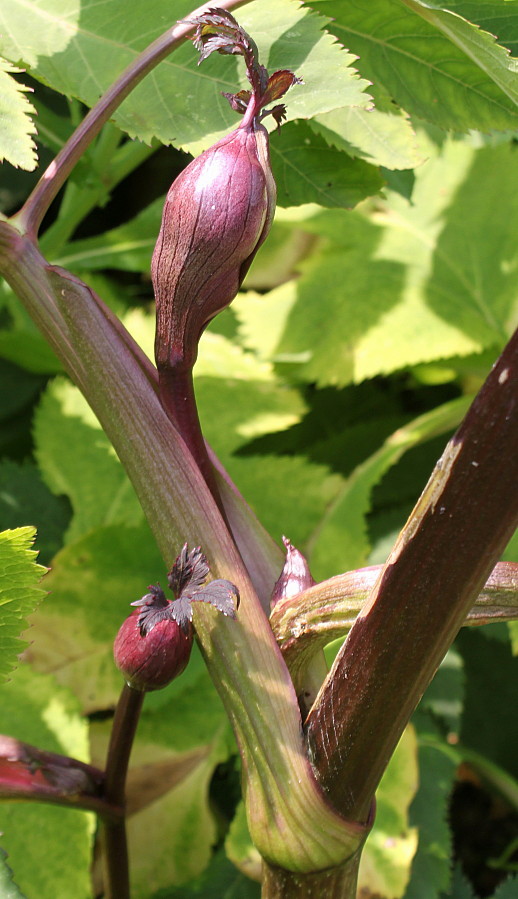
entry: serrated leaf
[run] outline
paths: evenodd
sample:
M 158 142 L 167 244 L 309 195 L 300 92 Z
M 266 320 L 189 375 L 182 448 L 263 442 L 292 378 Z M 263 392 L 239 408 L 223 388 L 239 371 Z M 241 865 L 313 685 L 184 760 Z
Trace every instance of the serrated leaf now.
M 323 136 L 327 142 L 349 153 L 353 156 L 358 156 L 373 164 L 396 170 L 402 170 L 412 168 L 422 163 L 426 158 L 408 114 L 394 104 L 378 83 L 370 89 L 376 105 L 371 109 L 355 107 L 342 108 L 314 117 L 310 123 L 312 128 Z
M 363 850 L 359 868 L 358 885 L 360 894 L 387 896 L 397 899 L 405 895 L 405 890 L 410 874 L 410 868 L 417 845 L 417 828 L 409 826 L 408 809 L 415 795 L 418 785 L 417 744 L 414 729 L 410 725 L 405 731 L 390 761 L 376 792 L 376 820 Z
M 370 500 L 372 489 L 381 479 L 387 470 L 398 461 L 406 450 L 441 433 L 449 432 L 459 423 L 469 404 L 465 397 L 434 409 L 399 429 L 389 437 L 377 452 L 360 464 L 346 481 L 320 522 L 309 543 L 311 569 L 318 581 L 340 572 L 360 567 L 367 563 L 369 548 L 367 534 L 366 515 L 370 508 Z
M 510 58 L 509 51 L 495 43 L 494 36 L 482 30 L 458 14 L 443 8 L 435 3 L 422 0 L 399 0 L 440 31 L 471 60 L 475 62 L 479 69 L 495 83 L 500 89 L 514 104 L 518 106 L 518 61 Z
M 133 3 L 131 17 L 117 0 L 101 4 L 88 0 L 78 7 L 74 0 L 49 0 L 43 9 L 33 2 L 30 17 L 22 0 L 4 0 L 0 17 L 0 51 L 13 60 L 23 60 L 33 74 L 58 91 L 92 105 L 100 95 L 137 55 L 170 24 L 190 13 L 193 6 L 186 0 L 177 0 L 173 10 L 167 0 L 160 0 L 151 7 L 143 0 Z M 195 48 L 187 42 L 159 65 L 133 92 L 114 116 L 115 123 L 132 136 L 148 142 L 155 136 L 164 143 L 174 142 L 197 153 L 214 142 L 225 130 L 237 124 L 236 117 L 220 94 L 247 85 L 243 66 L 232 57 L 213 56 L 198 68 Z M 305 87 L 291 91 L 288 115 L 292 118 L 304 118 L 342 105 L 370 103 L 364 92 L 367 83 L 359 78 L 351 66 L 354 57 L 341 49 L 332 37 L 321 30 L 327 23 L 326 19 L 287 0 L 263 0 L 239 11 L 238 20 L 258 44 L 261 62 L 272 70 L 287 68 L 304 78 Z M 53 60 L 59 53 L 59 67 Z
M 425 738 L 419 746 L 418 758 L 419 762 L 419 787 L 410 809 L 410 824 L 418 828 L 418 847 L 412 863 L 410 878 L 405 894 L 405 899 L 437 899 L 438 891 L 449 887 L 451 876 L 451 836 L 448 824 L 448 812 L 449 800 L 456 769 L 456 763 L 437 747 L 426 745 Z M 427 734 L 436 732 L 432 719 L 419 709 L 412 720 L 417 731 L 418 741 Z
M 0 682 L 6 681 L 18 662 L 18 656 L 27 645 L 26 641 L 21 641 L 20 636 L 28 627 L 28 617 L 42 600 L 46 592 L 38 586 L 47 569 L 36 563 L 37 552 L 31 548 L 36 534 L 35 529 L 30 527 L 24 527 L 13 530 L 3 531 L 0 536 Z
M 277 184 L 277 199 L 280 206 L 297 206 L 311 201 L 325 207 L 342 207 L 349 208 L 381 189 L 383 182 L 378 170 L 359 159 L 355 159 L 327 143 L 320 135 L 316 135 L 309 125 L 301 122 L 284 125 L 279 134 L 270 137 L 270 153 L 273 173 Z
M 15 166 L 30 171 L 35 170 L 38 160 L 35 143 L 32 137 L 37 132 L 31 116 L 37 112 L 25 94 L 29 89 L 11 76 L 22 71 L 0 57 L 0 119 L 2 126 L 0 133 L 0 163 L 5 160 Z
M 388 373 L 406 365 L 457 355 L 467 355 L 503 345 L 516 320 L 518 273 L 516 242 L 508 223 L 518 219 L 518 171 L 511 147 L 506 144 L 474 150 L 467 142 L 447 141 L 441 151 L 417 170 L 411 204 L 398 194 L 390 194 L 385 206 L 372 215 L 327 211 L 305 219 L 306 229 L 330 238 L 329 247 L 312 257 L 305 265 L 296 286 L 298 299 L 291 309 L 276 355 L 277 360 L 297 363 L 297 376 L 323 384 L 342 384 Z M 322 328 L 321 321 L 332 322 L 332 327 Z
M 449 0 L 448 5 L 449 10 L 480 26 L 485 31 L 496 36 L 499 43 L 509 49 L 514 57 L 518 56 L 518 3 L 514 0 L 468 0 Z
M 92 841 L 95 825 L 94 815 L 77 810 L 33 803 L 13 803 L 3 801 L 0 811 L 0 825 L 3 832 L 2 844 L 8 853 L 8 863 L 20 888 L 28 897 L 42 899 L 68 899 L 72 895 L 78 899 L 91 899 L 90 868 Z M 2 730 L 26 742 L 52 752 L 56 752 L 88 761 L 88 726 L 80 712 L 78 703 L 69 691 L 58 686 L 53 677 L 36 674 L 25 664 L 15 672 L 11 681 L 2 688 Z M 27 838 L 36 833 L 38 838 Z
M 0 895 L 5 899 L 27 899 L 25 897 L 14 882 L 12 872 L 5 860 L 6 853 L 0 848 Z
M 458 863 L 453 867 L 452 880 L 450 890 L 446 893 L 441 893 L 439 899 L 475 899 L 475 895 L 469 883 L 463 874 L 460 866 Z
M 360 57 L 359 68 L 362 75 L 376 84 L 381 84 L 402 107 L 412 114 L 443 128 L 459 131 L 500 129 L 504 130 L 516 128 L 518 113 L 515 101 L 508 96 L 507 89 L 514 93 L 513 80 L 514 63 L 502 48 L 495 45 L 491 37 L 445 10 L 444 15 L 456 36 L 462 31 L 463 50 L 432 23 L 423 19 L 405 0 L 360 0 L 345 4 L 337 0 L 317 1 L 317 8 L 336 20 L 329 27 L 341 42 Z M 422 2 L 419 12 L 426 6 Z
M 57 379 L 48 386 L 36 413 L 34 428 L 37 459 L 45 481 L 54 493 L 68 496 L 72 505 L 74 516 L 64 539 L 69 543 L 99 524 L 110 524 L 118 521 L 130 525 L 142 522 L 143 514 L 132 487 L 108 440 L 79 390 L 63 379 Z M 69 452 L 63 453 L 63 446 L 68 447 Z

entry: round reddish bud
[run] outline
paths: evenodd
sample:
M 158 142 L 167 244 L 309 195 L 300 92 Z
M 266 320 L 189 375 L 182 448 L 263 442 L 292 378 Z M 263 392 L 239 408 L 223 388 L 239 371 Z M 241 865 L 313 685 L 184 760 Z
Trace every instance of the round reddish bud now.
M 139 625 L 140 610 L 136 609 L 123 623 L 114 642 L 114 653 L 115 663 L 130 686 L 136 690 L 149 691 L 160 689 L 166 686 L 174 679 L 183 672 L 189 660 L 193 641 L 193 631 L 190 625 L 183 630 L 172 618 L 165 618 L 157 622 L 144 636 Z

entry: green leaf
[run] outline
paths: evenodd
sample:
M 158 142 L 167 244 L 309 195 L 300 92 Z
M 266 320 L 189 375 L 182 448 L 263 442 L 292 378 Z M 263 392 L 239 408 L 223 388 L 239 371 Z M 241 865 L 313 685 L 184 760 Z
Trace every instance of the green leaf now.
M 452 880 L 451 886 L 447 893 L 441 893 L 440 899 L 475 899 L 475 895 L 469 883 L 464 876 L 461 868 L 459 864 L 456 864 L 453 869 Z
M 20 302 L 4 280 L 0 280 L 0 311 L 2 320 L 0 330 L 0 357 L 5 359 L 30 372 L 37 373 L 53 373 L 62 370 L 62 366 L 44 338 Z M 4 325 L 7 319 L 9 326 Z
M 481 71 L 491 79 L 514 104 L 518 106 L 518 68 L 517 61 L 510 58 L 508 50 L 495 43 L 494 36 L 482 30 L 458 14 L 442 8 L 435 3 L 422 0 L 400 0 L 408 7 L 440 31 L 471 60 L 475 62 Z
M 329 27 L 342 43 L 360 57 L 358 66 L 362 75 L 382 87 L 408 112 L 443 128 L 459 131 L 500 129 L 504 130 L 516 128 L 518 113 L 515 101 L 507 93 L 517 91 L 513 86 L 513 63 L 502 48 L 495 45 L 493 39 L 470 23 L 444 11 L 441 26 L 449 29 L 450 37 L 437 27 L 439 14 L 436 4 L 402 0 L 363 0 L 345 4 L 337 0 L 317 0 L 317 8 L 335 19 Z M 436 18 L 433 23 L 421 17 L 426 7 Z
M 44 597 L 45 591 L 38 586 L 41 579 L 46 570 L 35 562 L 37 552 L 31 549 L 35 536 L 35 529 L 30 527 L 19 528 L 0 533 L 0 606 L 2 610 L 0 625 L 0 682 L 6 681 L 18 662 L 18 656 L 26 646 L 26 642 L 19 639 L 20 634 L 28 628 L 27 618 Z
M 515 899 L 518 882 L 518 878 L 515 876 L 511 876 L 499 886 L 491 898 L 492 899 Z
M 199 896 L 205 899 L 260 899 L 260 886 L 246 877 L 238 871 L 226 857 L 224 853 L 221 851 L 216 853 L 210 865 L 202 875 L 191 883 L 178 888 L 162 889 L 152 895 L 151 899 L 194 899 Z
M 378 203 L 376 213 L 327 211 L 308 215 L 303 227 L 328 239 L 328 245 L 302 265 L 302 275 L 296 283 L 297 301 L 292 306 L 275 358 L 295 364 L 297 376 L 321 384 L 345 384 L 425 361 L 480 352 L 486 348 L 502 346 L 515 321 L 518 278 L 517 247 L 508 223 L 518 218 L 518 171 L 511 147 L 504 144 L 475 150 L 466 142 L 448 141 L 417 171 L 411 204 L 397 193 L 389 194 L 386 204 Z M 333 324 L 323 328 L 322 321 Z
M 262 867 L 262 859 L 252 842 L 247 822 L 245 803 L 240 801 L 225 840 L 225 850 L 228 858 L 239 870 L 255 881 L 260 882 Z
M 451 648 L 447 653 L 421 701 L 422 709 L 431 711 L 437 722 L 442 721 L 445 731 L 458 736 L 463 709 L 464 695 L 463 659 L 455 649 Z
M 417 136 L 408 115 L 402 110 L 397 108 L 379 84 L 370 89 L 376 104 L 371 110 L 358 107 L 343 107 L 313 118 L 310 123 L 312 128 L 324 137 L 327 142 L 355 156 L 359 156 L 371 163 L 395 170 L 410 169 L 422 163 L 425 157 Z
M 419 839 L 418 848 L 412 863 L 410 879 L 405 895 L 405 899 L 437 899 L 439 890 L 449 888 L 451 876 L 451 838 L 448 822 L 448 812 L 449 800 L 456 769 L 456 763 L 439 749 L 434 746 L 426 745 L 425 739 L 427 734 L 436 732 L 433 719 L 420 709 L 412 719 L 418 735 L 418 742 L 422 736 L 424 741 L 419 747 L 419 788 L 410 809 L 410 824 L 418 827 Z
M 6 854 L 0 847 L 0 895 L 5 899 L 26 899 L 14 882 L 12 878 L 12 872 L 3 858 Z
M 50 384 L 41 401 L 35 417 L 34 432 L 38 464 L 48 486 L 55 494 L 68 496 L 72 505 L 74 516 L 65 538 L 67 544 L 97 525 L 121 522 L 130 525 L 142 522 L 143 514 L 130 482 L 96 418 L 78 389 L 63 379 L 57 379 Z M 63 447 L 69 447 L 65 454 Z
M 8 853 L 8 863 L 20 888 L 28 897 L 42 899 L 91 899 L 90 865 L 92 840 L 95 824 L 94 815 L 74 809 L 68 809 L 43 804 L 2 802 L 2 843 Z M 70 692 L 58 686 L 53 677 L 36 674 L 25 664 L 15 672 L 11 681 L 2 688 L 2 730 L 23 741 L 49 751 L 69 755 L 88 762 L 88 727 L 80 713 L 78 704 Z
M 518 722 L 515 716 L 509 714 L 509 709 L 513 707 L 518 671 L 518 657 L 513 657 L 509 641 L 506 646 L 499 640 L 487 639 L 484 629 L 463 629 L 458 636 L 457 645 L 464 659 L 466 686 L 463 720 L 460 735 L 461 743 L 483 755 L 518 779 L 518 760 L 513 749 L 518 738 Z
M 26 93 L 29 89 L 12 77 L 12 73 L 18 73 L 23 71 L 0 58 L 0 120 L 2 120 L 2 128 L 0 132 L 0 162 L 6 160 L 13 165 L 29 171 L 35 170 L 37 163 L 37 155 L 35 142 L 31 136 L 37 132 L 31 117 L 36 111 L 34 107 L 27 98 Z
M 247 444 L 262 435 L 284 430 L 286 426 L 297 422 L 305 409 L 297 393 L 267 382 L 249 381 L 220 377 L 197 377 L 196 392 L 199 404 L 202 426 L 208 440 L 263 524 L 277 541 L 286 533 L 297 546 L 303 546 L 343 482 L 339 476 L 330 473 L 326 466 L 308 462 L 301 449 L 300 454 L 278 455 L 274 450 L 255 452 L 253 446 L 247 451 Z
M 124 271 L 140 271 L 149 273 L 150 262 L 160 226 L 164 201 L 162 196 L 129 221 L 118 227 L 95 236 L 70 242 L 55 261 L 55 263 L 76 273 L 104 269 L 116 269 Z
M 448 9 L 457 14 L 480 26 L 485 31 L 496 36 L 499 43 L 509 49 L 514 57 L 518 56 L 518 3 L 514 0 L 476 0 L 449 0 Z
M 129 815 L 127 828 L 128 832 L 132 894 L 133 899 L 146 899 L 156 890 L 174 884 L 182 884 L 200 874 L 207 866 L 217 837 L 215 816 L 209 799 L 209 788 L 216 766 L 227 760 L 230 751 L 236 751 L 222 704 L 198 654 L 195 678 L 190 677 L 191 660 L 185 674 L 174 681 L 170 688 L 147 695 L 132 752 L 126 793 Z M 111 721 L 98 721 L 90 731 L 95 761 L 103 765 L 110 735 Z
M 376 793 L 376 819 L 363 851 L 360 864 L 358 883 L 360 894 L 388 896 L 398 899 L 403 896 L 410 874 L 410 868 L 417 845 L 417 831 L 415 827 L 409 827 L 408 808 L 414 797 L 418 784 L 417 743 L 414 730 L 410 725 L 405 731 L 390 761 Z
M 366 522 L 366 515 L 369 510 L 372 489 L 381 479 L 387 470 L 398 461 L 406 450 L 439 434 L 448 432 L 459 423 L 469 404 L 467 398 L 460 398 L 422 415 L 407 425 L 400 428 L 386 440 L 380 449 L 358 466 L 344 484 L 320 522 L 309 543 L 311 569 L 317 581 L 338 573 L 366 565 L 369 549 Z
M 90 106 L 135 57 L 170 24 L 192 12 L 192 4 L 186 0 L 177 0 L 173 10 L 167 0 L 159 0 L 152 6 L 142 0 L 132 4 L 131 16 L 114 0 L 102 4 L 89 0 L 79 5 L 73 0 L 49 0 L 43 9 L 32 5 L 30 17 L 22 0 L 4 0 L 0 17 L 0 50 L 11 60 L 23 60 L 33 75 L 68 96 L 75 96 Z M 197 152 L 214 142 L 225 130 L 237 124 L 235 116 L 220 91 L 233 91 L 247 83 L 244 71 L 234 58 L 215 55 L 198 68 L 196 52 L 189 42 L 179 48 L 143 81 L 114 115 L 115 123 L 132 136 L 149 143 L 154 136 L 164 143 L 172 142 Z M 344 105 L 367 105 L 370 99 L 364 92 L 367 83 L 359 78 L 350 64 L 355 58 L 341 49 L 331 36 L 320 30 L 328 23 L 326 19 L 287 0 L 263 0 L 238 11 L 239 22 L 251 33 L 259 48 L 262 63 L 271 69 L 288 68 L 304 79 L 304 87 L 295 87 L 288 97 L 288 113 L 291 118 L 304 118 Z
M 340 150 L 330 146 L 323 138 L 313 132 L 309 125 L 301 122 L 288 124 L 282 128 L 278 135 L 274 134 L 270 140 L 270 152 L 273 172 L 277 186 L 279 206 L 296 206 L 309 202 L 317 203 L 324 207 L 352 207 L 366 197 L 378 192 L 383 184 L 379 171 L 361 160 L 355 159 Z
M 24 522 L 31 522 L 38 532 L 38 546 L 40 562 L 47 565 L 62 545 L 64 532 L 69 520 L 70 512 L 67 501 L 62 497 L 55 497 L 44 484 L 37 467 L 28 462 L 21 466 L 7 460 L 0 463 L 0 530 L 16 527 Z

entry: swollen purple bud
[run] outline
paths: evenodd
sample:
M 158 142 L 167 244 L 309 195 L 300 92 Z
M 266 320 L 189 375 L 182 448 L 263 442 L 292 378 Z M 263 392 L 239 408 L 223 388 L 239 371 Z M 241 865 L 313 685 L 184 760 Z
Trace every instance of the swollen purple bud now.
M 273 589 L 270 604 L 271 610 L 282 599 L 291 598 L 302 592 L 315 584 L 315 582 L 311 574 L 307 560 L 300 551 L 293 546 L 288 538 L 283 537 L 283 542 L 286 549 L 286 559 L 281 573 Z
M 292 73 L 283 69 L 270 76 L 259 62 L 257 48 L 253 40 L 228 11 L 215 8 L 187 21 L 198 25 L 193 40 L 200 53 L 200 62 L 214 52 L 243 56 L 251 89 L 225 95 L 234 110 L 244 115 L 240 126 L 194 160 L 176 179 L 167 195 L 160 232 L 153 256 L 151 270 L 157 306 L 157 324 L 155 355 L 159 372 L 167 369 L 190 370 L 196 359 L 198 342 L 202 332 L 211 319 L 234 299 L 255 254 L 269 232 L 275 209 L 276 190 L 269 159 L 268 133 L 260 123 L 265 115 L 272 114 L 279 125 L 285 115 L 283 104 L 262 112 L 264 106 L 282 97 L 291 86 L 302 81 Z
M 175 620 L 168 618 L 159 621 L 143 636 L 139 622 L 140 610 L 136 609 L 123 623 L 115 639 L 114 648 L 115 663 L 130 686 L 139 691 L 152 691 L 165 687 L 185 669 L 190 657 L 193 640 L 192 626 L 187 632 L 181 628 Z
M 269 162 L 268 133 L 254 118 L 248 125 L 243 124 L 196 158 L 175 180 L 167 195 L 160 232 L 153 256 L 151 269 L 157 307 L 156 358 L 158 368 L 179 365 L 191 368 L 196 358 L 199 338 L 207 323 L 234 299 L 256 252 L 268 233 L 275 209 L 276 189 Z

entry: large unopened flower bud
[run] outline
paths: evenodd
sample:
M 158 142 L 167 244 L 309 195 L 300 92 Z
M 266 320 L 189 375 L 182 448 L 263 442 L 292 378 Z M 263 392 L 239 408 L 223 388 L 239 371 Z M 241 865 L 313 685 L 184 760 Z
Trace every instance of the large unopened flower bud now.
M 157 308 L 156 359 L 158 367 L 181 365 L 191 368 L 196 358 L 199 338 L 207 323 L 233 300 L 257 250 L 268 233 L 275 209 L 276 189 L 269 162 L 268 134 L 263 125 L 252 119 L 215 144 L 190 163 L 174 182 L 167 195 L 160 232 L 153 256 L 151 269 Z
M 282 97 L 291 86 L 301 81 L 291 71 L 281 70 L 270 75 L 259 62 L 257 46 L 228 11 L 214 8 L 189 21 L 197 26 L 193 40 L 200 53 L 200 62 L 214 52 L 243 56 L 251 89 L 225 95 L 234 110 L 244 116 L 240 126 L 190 163 L 174 182 L 167 195 L 160 232 L 153 256 L 151 270 L 157 306 L 157 324 L 155 355 L 159 372 L 190 370 L 196 360 L 199 337 L 208 322 L 234 299 L 257 250 L 267 236 L 275 211 L 276 189 L 269 161 L 268 134 L 261 122 L 265 115 L 272 114 L 279 125 L 286 113 L 282 103 L 264 112 L 264 107 Z M 175 418 L 181 418 L 181 412 L 175 408 Z

